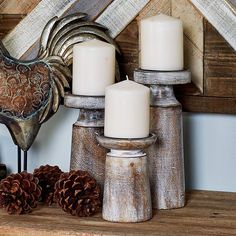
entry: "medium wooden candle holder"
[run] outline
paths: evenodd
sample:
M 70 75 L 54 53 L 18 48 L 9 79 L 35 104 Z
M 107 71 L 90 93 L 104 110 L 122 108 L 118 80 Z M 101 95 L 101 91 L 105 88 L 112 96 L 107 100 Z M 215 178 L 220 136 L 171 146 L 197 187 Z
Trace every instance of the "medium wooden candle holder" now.
M 71 158 L 70 169 L 73 170 L 79 169 L 81 170 L 88 171 L 90 175 L 94 177 L 103 189 L 104 182 L 105 164 L 105 160 L 107 149 L 99 145 L 96 139 L 96 135 L 103 133 L 104 127 L 104 113 L 105 97 L 101 96 L 97 96 L 92 97 L 88 96 L 81 96 L 69 94 L 66 94 L 64 102 L 67 107 L 80 109 L 78 120 L 73 124 L 72 139 L 71 154 Z
M 184 167 L 182 122 L 182 105 L 176 100 L 173 89 L 173 85 L 190 83 L 191 79 L 191 74 L 188 70 L 182 71 L 165 72 L 144 70 L 139 70 L 134 71 L 134 80 L 139 83 L 149 86 L 151 90 L 151 119 L 150 124 L 152 132 L 157 134 L 157 140 L 155 144 L 148 148 L 147 153 L 149 157 L 148 161 L 151 190 L 152 196 L 153 208 L 158 209 L 166 209 L 179 208 L 185 206 L 185 190 Z
M 149 220 L 152 216 L 152 209 L 150 189 L 149 179 L 147 173 L 147 154 L 142 151 L 156 141 L 156 136 L 152 134 L 149 137 L 140 139 L 120 139 L 110 138 L 102 136 L 98 136 L 97 139 L 101 146 L 111 150 L 106 156 L 105 179 L 104 187 L 103 206 L 102 215 L 105 220 L 115 222 L 139 222 Z

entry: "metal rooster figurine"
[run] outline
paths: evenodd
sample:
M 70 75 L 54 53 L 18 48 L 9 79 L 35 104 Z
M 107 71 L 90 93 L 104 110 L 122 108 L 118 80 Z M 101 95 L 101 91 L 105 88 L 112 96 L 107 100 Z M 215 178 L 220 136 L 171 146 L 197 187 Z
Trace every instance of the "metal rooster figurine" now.
M 119 50 L 113 39 L 109 36 L 105 27 L 97 23 L 86 20 L 86 14 L 82 13 L 78 13 L 62 18 L 55 17 L 50 20 L 45 27 L 41 35 L 39 52 L 37 58 L 31 61 L 20 61 L 12 57 L 0 42 L 0 123 L 5 124 L 8 128 L 15 144 L 18 146 L 18 171 L 21 171 L 21 148 L 24 152 L 24 169 L 27 169 L 27 151 L 31 146 L 35 139 L 39 131 L 41 124 L 49 119 L 52 115 L 56 113 L 60 104 L 61 99 L 64 95 L 66 89 L 70 89 L 71 75 L 71 71 L 69 67 L 72 63 L 72 49 L 74 44 L 97 38 L 112 44 Z

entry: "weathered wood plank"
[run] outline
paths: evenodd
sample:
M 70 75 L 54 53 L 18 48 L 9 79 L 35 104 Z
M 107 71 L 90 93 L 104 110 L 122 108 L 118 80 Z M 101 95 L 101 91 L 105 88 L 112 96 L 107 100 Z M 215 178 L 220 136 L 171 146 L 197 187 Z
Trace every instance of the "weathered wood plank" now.
M 131 224 L 113 223 L 102 220 L 100 213 L 92 217 L 80 218 L 71 216 L 67 214 L 60 209 L 54 206 L 52 207 L 40 206 L 30 214 L 26 215 L 9 215 L 1 210 L 0 215 L 1 220 L 0 225 L 0 233 L 6 236 L 27 235 L 51 236 L 68 235 L 70 236 L 75 235 L 80 236 L 85 235 L 89 236 L 112 235 L 141 235 L 178 236 L 188 235 L 191 236 L 207 235 L 220 236 L 232 236 L 236 234 L 236 193 L 211 192 L 203 191 L 193 191 L 187 194 L 187 205 L 183 208 L 175 210 L 167 210 L 155 212 L 152 220 L 136 224 Z
M 36 43 L 40 36 L 42 30 L 47 21 L 55 15 L 61 16 L 66 12 L 80 9 L 80 7 L 84 10 L 89 10 L 96 13 L 92 15 L 97 16 L 101 12 L 103 13 L 98 17 L 96 21 L 108 27 L 112 36 L 115 37 L 130 23 L 139 12 L 150 0 L 140 0 L 136 1 L 132 0 L 127 1 L 125 0 L 115 0 L 109 5 L 105 11 L 103 11 L 106 6 L 111 2 L 109 1 L 96 1 L 96 4 L 90 1 L 85 1 L 71 0 L 64 1 L 60 0 L 53 1 L 47 0 L 42 0 L 32 12 L 23 20 L 20 23 L 10 34 L 5 37 L 3 42 L 13 56 L 17 58 L 21 58 L 26 59 L 25 53 Z M 27 27 L 30 23 L 31 27 Z M 97 6 L 103 7 L 102 9 Z M 96 11 L 97 8 L 100 11 Z
M 207 94 L 210 94 L 210 96 L 227 97 L 236 97 L 236 77 L 208 77 L 206 81 L 206 84 Z
M 11 30 L 25 17 L 25 15 L 5 14 L 0 14 L 0 37 L 1 39 Z
M 116 39 L 116 43 L 117 42 L 122 53 L 122 55 L 119 61 L 120 63 L 121 77 L 125 78 L 125 75 L 128 75 L 131 80 L 133 77 L 133 73 L 134 69 L 137 69 L 139 64 L 139 52 L 138 47 L 139 49 L 138 40 L 138 28 L 137 21 L 133 20 L 122 32 Z
M 227 97 L 229 98 L 221 97 L 197 96 L 187 95 L 183 96 L 179 95 L 177 95 L 177 99 L 181 102 L 183 109 L 183 111 L 188 112 L 192 112 L 211 113 L 232 114 L 236 114 L 236 98 L 234 97 Z
M 0 3 L 0 13 L 3 14 L 27 14 L 33 10 L 34 8 L 41 0 L 1 0 Z
M 96 19 L 113 0 L 79 0 L 73 5 L 71 7 L 65 14 L 67 15 L 72 14 L 78 12 L 83 12 L 87 14 L 88 14 L 88 19 L 92 20 Z
M 139 21 L 140 20 L 145 17 L 156 15 L 156 14 L 161 13 L 169 15 L 171 14 L 171 0 L 151 0 L 144 8 L 139 14 L 136 19 Z
M 110 35 L 114 38 L 132 21 L 145 6 L 150 0 L 114 0 L 107 8 L 98 18 L 96 21 L 97 22 L 105 26 L 109 29 L 110 33 Z
M 236 51 L 236 8 L 227 0 L 191 0 L 191 1 L 201 12 L 206 18 L 218 31 L 229 43 Z
M 178 17 L 183 21 L 184 32 L 185 36 L 184 43 L 184 54 L 185 68 L 189 68 L 192 73 L 192 81 L 202 93 L 203 91 L 203 62 L 204 40 L 203 17 L 189 1 L 190 0 L 172 0 L 172 5 L 171 10 L 173 16 Z
M 205 21 L 204 28 L 205 26 L 205 54 L 204 58 L 205 70 L 205 94 L 209 96 L 218 96 L 235 97 L 236 95 L 235 89 L 236 79 L 236 52 L 224 39 L 209 22 Z
M 170 0 L 153 0 L 148 3 L 133 21 L 120 33 L 116 39 L 118 43 L 122 53 L 122 58 L 121 56 L 120 62 L 121 76 L 124 77 L 127 75 L 132 79 L 133 77 L 133 71 L 139 67 L 139 38 L 138 23 L 142 18 L 159 13 L 168 14 L 170 14 Z
M 111 0 L 102 0 L 104 1 L 96 0 L 76 0 L 75 3 L 70 6 L 62 15 L 63 16 L 71 14 L 78 12 L 86 12 L 84 13 L 88 14 L 88 18 L 89 20 L 93 20 L 97 18 L 101 12 L 103 12 L 106 7 L 113 1 Z M 39 37 L 38 39 L 21 57 L 21 59 L 26 60 L 27 58 L 27 60 L 35 58 L 37 54 L 39 46 Z
M 61 16 L 71 5 L 75 3 L 76 0 L 53 0 L 55 1 L 47 0 L 42 0 L 27 16 L 4 38 L 3 42 L 6 47 L 9 51 L 12 56 L 19 58 L 38 40 L 45 25 L 48 21 L 50 19 L 56 15 Z

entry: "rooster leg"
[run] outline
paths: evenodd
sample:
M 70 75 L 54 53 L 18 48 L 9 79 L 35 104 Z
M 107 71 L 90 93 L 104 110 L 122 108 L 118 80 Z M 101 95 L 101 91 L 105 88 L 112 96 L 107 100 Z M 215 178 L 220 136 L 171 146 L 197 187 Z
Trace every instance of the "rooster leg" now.
M 24 151 L 24 171 L 27 171 L 27 151 Z
M 18 157 L 18 173 L 22 172 L 21 171 L 21 149 L 18 145 L 17 147 Z

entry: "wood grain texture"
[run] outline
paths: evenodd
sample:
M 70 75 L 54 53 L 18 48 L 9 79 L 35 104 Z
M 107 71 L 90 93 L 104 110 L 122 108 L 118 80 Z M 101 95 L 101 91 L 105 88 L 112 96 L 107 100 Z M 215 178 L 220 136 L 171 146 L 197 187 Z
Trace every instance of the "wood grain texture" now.
M 150 134 L 148 137 L 144 138 L 136 138 L 128 139 L 116 138 L 112 138 L 104 136 L 97 136 L 97 141 L 98 139 L 99 144 L 109 149 L 118 150 L 134 151 L 141 150 L 145 149 L 154 143 L 155 143 L 156 139 L 156 135 L 154 134 Z
M 103 219 L 114 222 L 138 222 L 145 221 L 151 219 L 152 215 L 152 207 L 150 189 L 149 181 L 147 173 L 147 157 L 142 152 L 140 156 L 129 157 L 124 155 L 127 154 L 128 156 L 129 151 L 125 151 L 123 155 L 108 153 L 106 158 L 105 179 L 104 187 L 103 206 L 102 213 Z
M 178 17 L 182 20 L 184 29 L 184 54 L 185 68 L 191 69 L 192 77 L 192 81 L 197 87 L 203 93 L 203 87 L 204 83 L 203 78 L 203 68 L 204 70 L 203 62 L 204 40 L 203 17 L 189 1 L 190 0 L 172 0 L 171 11 L 173 16 Z
M 234 90 L 236 82 L 236 52 L 224 39 L 208 21 L 205 21 L 204 27 L 205 29 L 205 54 L 204 58 L 205 70 L 205 94 L 209 96 L 235 97 L 236 95 Z
M 101 15 L 97 18 L 96 22 L 97 22 L 107 27 L 109 30 L 111 37 L 115 38 L 121 31 L 125 29 L 125 28 L 138 14 L 145 6 L 150 0 L 114 0 Z
M 170 0 L 152 0 L 147 4 L 139 14 L 116 38 L 116 40 L 118 43 L 122 53 L 122 57 L 120 59 L 121 77 L 125 77 L 125 75 L 128 75 L 132 80 L 133 76 L 133 71 L 139 67 L 139 41 L 138 22 L 143 18 L 147 16 L 159 13 L 168 14 L 170 13 Z
M 206 18 L 218 31 L 235 50 L 236 50 L 236 8 L 227 0 L 191 0 L 191 1 L 200 11 Z
M 33 10 L 34 8 L 41 0 L 1 0 L 0 3 L 0 13 L 3 14 L 27 14 Z
M 97 22 L 107 27 L 111 36 L 111 37 L 115 38 L 138 14 L 150 0 L 114 0 L 101 15 L 97 18 L 96 22 Z
M 183 107 L 183 111 L 188 112 L 212 113 L 229 114 L 236 114 L 236 98 L 234 97 L 222 97 L 204 96 L 200 96 L 186 95 L 184 96 L 178 95 L 177 98 L 179 100 Z
M 101 217 L 101 212 L 92 217 L 82 218 L 78 218 L 67 214 L 57 207 L 53 206 L 52 207 L 40 206 L 34 210 L 30 215 L 9 215 L 0 209 L 0 231 L 2 235 L 9 236 L 27 236 L 31 235 L 44 236 L 57 236 L 66 235 L 70 236 L 74 235 L 77 236 L 126 235 L 130 236 L 137 235 L 141 236 L 146 235 L 173 236 L 181 236 L 185 235 L 192 236 L 206 235 L 217 236 L 232 236 L 236 234 L 236 193 L 211 192 L 203 191 L 193 191 L 186 194 L 187 203 L 185 207 L 177 210 L 162 210 L 153 212 L 153 218 L 149 221 L 136 224 L 126 224 L 106 222 Z
M 39 38 L 44 27 L 48 21 L 50 19 L 56 15 L 60 16 L 77 0 L 53 0 L 55 1 L 47 0 L 42 0 L 20 23 L 4 38 L 3 42 L 6 47 L 10 53 L 13 57 L 20 58 Z
M 149 173 L 152 197 L 153 207 L 155 209 L 170 209 L 183 207 L 185 203 L 185 192 L 184 169 L 183 142 L 182 113 L 181 104 L 176 99 L 173 92 L 173 86 L 170 84 L 178 84 L 189 83 L 191 77 L 189 71 L 171 72 L 160 72 L 140 70 L 136 70 L 134 73 L 134 80 L 142 84 L 150 85 L 151 96 L 150 125 L 150 129 L 151 133 L 155 133 L 157 136 L 157 140 L 154 145 L 150 146 L 147 150 Z
M 170 15 L 171 13 L 171 0 L 152 0 L 146 5 L 136 18 L 136 20 L 140 21 L 143 18 L 147 17 L 152 16 L 159 13 Z
M 25 16 L 26 15 L 18 14 L 0 14 L 0 37 L 1 39 L 15 27 Z
M 169 71 L 165 72 L 161 71 L 155 71 L 139 69 L 134 71 L 134 80 L 139 83 L 147 85 L 173 85 L 190 83 L 191 81 L 191 74 L 190 70 L 174 71 Z
M 184 173 L 183 141 L 182 138 L 182 110 L 180 104 L 177 104 L 170 107 L 161 106 L 155 107 L 151 107 L 151 111 L 150 115 L 151 119 L 151 132 L 156 132 L 158 137 L 156 143 L 148 148 L 147 152 L 149 163 L 150 184 L 151 186 L 153 209 L 169 209 L 183 207 L 185 204 L 185 196 Z
M 103 191 L 105 175 L 105 164 L 106 154 L 108 150 L 101 146 L 97 144 L 96 136 L 103 133 L 103 127 L 83 127 L 75 123 L 73 126 L 72 139 L 71 155 L 70 170 L 76 170 L 80 169 L 81 170 L 88 171 L 90 175 L 94 177 L 100 185 Z
M 63 16 L 71 14 L 78 12 L 83 12 L 87 14 L 88 14 L 88 18 L 89 20 L 93 20 L 97 18 L 99 14 L 104 11 L 104 9 L 113 1 L 111 0 L 102 0 L 104 1 L 96 0 L 75 0 L 73 4 L 72 3 L 68 9 L 65 9 L 64 13 L 61 15 Z M 27 60 L 35 58 L 38 52 L 39 44 L 39 37 L 38 39 L 21 57 L 21 59 L 25 59 Z

